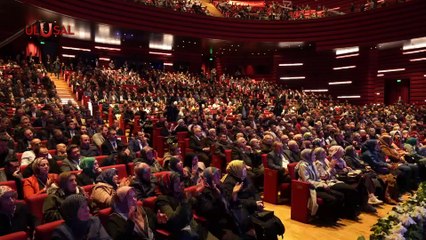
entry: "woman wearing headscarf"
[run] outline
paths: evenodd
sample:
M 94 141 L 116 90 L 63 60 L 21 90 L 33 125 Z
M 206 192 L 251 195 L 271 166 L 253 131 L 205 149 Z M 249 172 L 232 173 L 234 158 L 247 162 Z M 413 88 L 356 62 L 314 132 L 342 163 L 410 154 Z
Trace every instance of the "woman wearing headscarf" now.
M 309 183 L 315 192 L 311 194 L 311 201 L 310 205 L 311 215 L 315 215 L 318 209 L 318 216 L 322 219 L 327 221 L 334 222 L 339 218 L 342 212 L 344 199 L 344 194 L 334 190 L 330 189 L 329 185 L 324 181 L 320 177 L 320 175 L 316 167 L 315 162 L 316 157 L 313 151 L 309 149 L 304 149 L 301 153 L 301 161 L 297 164 L 296 168 L 296 175 L 300 181 Z M 318 208 L 316 201 L 316 197 L 323 199 L 323 204 Z
M 184 184 L 184 187 L 187 187 L 195 185 L 192 180 L 190 172 L 189 172 L 187 167 L 186 170 L 183 166 L 183 162 L 180 159 L 173 157 L 169 159 L 169 170 L 178 174 L 182 183 Z
M 77 177 L 77 181 L 79 186 L 83 186 L 95 184 L 96 180 L 96 179 L 100 174 L 102 170 L 101 169 L 96 159 L 92 157 L 86 157 L 81 160 L 79 165 L 82 170 L 82 171 Z
M 361 159 L 368 163 L 371 167 L 387 185 L 385 189 L 385 202 L 392 204 L 396 203 L 395 199 L 398 199 L 399 191 L 398 191 L 399 182 L 406 180 L 401 177 L 401 172 L 397 169 L 397 165 L 387 164 L 383 155 L 379 150 L 381 150 L 376 139 L 370 139 L 365 142 L 362 148 L 362 155 Z M 398 184 L 395 184 L 395 176 Z
M 238 229 L 229 210 L 229 204 L 224 197 L 220 181 L 221 175 L 220 170 L 214 167 L 208 167 L 203 172 L 203 180 L 204 188 L 196 198 L 195 212 L 206 220 L 206 225 L 208 229 L 213 235 L 219 239 L 239 239 L 238 234 Z M 237 232 L 233 234 L 233 230 Z
M 119 184 L 118 175 L 118 171 L 113 168 L 102 171 L 96 180 L 96 184 L 93 188 L 91 198 L 98 208 L 101 209 L 111 207 L 112 197 L 115 194 Z
M 264 206 L 261 200 L 256 188 L 247 177 L 247 168 L 243 160 L 232 160 L 227 166 L 226 170 L 227 174 L 221 179 L 225 197 L 230 204 L 230 207 L 242 233 L 245 233 L 250 236 L 255 236 L 255 234 L 250 218 L 256 211 L 263 210 Z
M 59 175 L 57 182 L 53 184 L 51 188 L 48 189 L 48 196 L 45 200 L 43 206 L 43 220 L 45 223 L 54 221 L 62 219 L 61 217 L 60 210 L 61 203 L 64 201 L 67 196 L 74 194 L 85 195 L 84 191 L 81 187 L 77 186 L 76 175 L 70 172 L 64 172 Z
M 36 158 L 31 166 L 33 170 L 33 174 L 31 177 L 24 179 L 23 187 L 24 199 L 38 194 L 46 193 L 47 189 L 54 183 L 57 177 L 57 174 L 49 174 L 49 161 L 45 158 Z
M 117 192 L 112 201 L 112 207 L 113 211 L 109 217 L 105 227 L 107 231 L 113 239 L 140 240 L 154 240 L 154 235 L 150 227 L 147 215 L 142 207 L 137 205 L 137 201 L 134 189 L 128 186 L 124 186 L 117 189 Z
M 55 229 L 52 234 L 52 240 L 112 240 L 112 239 L 105 230 L 100 221 L 98 217 L 90 215 L 87 199 L 81 195 L 74 194 L 69 196 L 62 202 L 61 207 L 61 215 L 65 222 Z
M 200 174 L 202 173 L 202 169 L 201 172 L 199 166 L 200 164 L 204 165 L 205 164 L 201 162 L 200 163 L 197 155 L 193 153 L 187 153 L 184 160 L 183 167 L 184 175 L 186 175 L 187 176 L 185 180 L 185 187 L 196 185 L 201 181 Z
M 379 139 L 379 144 L 381 152 L 389 159 L 391 163 L 397 164 L 398 168 L 402 173 L 407 181 L 408 182 L 404 182 L 403 188 L 401 189 L 406 191 L 413 190 L 417 189 L 417 186 L 420 181 L 419 174 L 419 168 L 416 163 L 412 164 L 408 163 L 404 160 L 404 156 L 399 154 L 397 150 L 392 147 L 392 140 L 391 136 L 387 135 L 382 135 Z
M 360 158 L 354 147 L 350 145 L 350 146 L 346 147 L 345 150 L 345 154 L 343 158 L 347 165 L 353 169 L 353 170 L 357 170 L 361 171 L 363 175 L 367 175 L 369 179 L 370 178 L 374 185 L 375 192 L 382 198 L 384 198 L 384 189 L 386 185 L 385 184 L 382 179 L 378 178 L 377 174 L 373 171 L 369 165 L 362 160 Z
M 187 240 L 192 240 L 205 239 L 202 229 L 193 219 L 192 206 L 192 199 L 189 193 L 185 193 L 183 184 L 180 179 L 180 176 L 175 172 L 165 172 L 159 180 L 159 187 L 161 192 L 156 201 L 156 209 L 167 216 L 167 221 L 164 225 L 165 229 L 172 233 L 172 239 Z
M 375 195 L 376 188 L 369 174 L 364 174 L 359 169 L 358 171 L 348 167 L 343 157 L 345 153 L 343 147 L 336 145 L 331 147 L 330 147 L 329 151 L 331 159 L 331 166 L 334 166 L 337 175 L 343 177 L 341 180 L 350 185 L 356 187 L 359 194 L 359 199 L 363 210 L 369 212 L 376 212 L 374 208 L 370 205 L 382 204 L 383 202 L 378 199 Z M 350 178 L 352 175 L 352 179 Z
M 35 222 L 35 218 L 31 214 L 29 210 L 25 204 L 20 203 L 16 202 L 17 196 L 17 192 L 8 186 L 0 186 L 0 236 L 1 236 L 15 232 L 22 231 L 28 232 L 31 237 L 34 228 Z
M 359 197 L 361 193 L 359 193 L 355 186 L 350 185 L 338 180 L 336 177 L 337 171 L 334 165 L 332 165 L 336 162 L 331 162 L 326 159 L 326 151 L 322 148 L 316 148 L 313 152 L 315 156 L 315 165 L 318 171 L 320 178 L 327 183 L 328 187 L 333 190 L 337 191 L 344 194 L 344 209 L 343 209 L 345 216 L 352 219 L 357 217 L 362 204 Z M 369 211 L 374 212 L 375 210 L 374 208 L 370 208 Z M 338 146 L 333 146 L 329 149 L 331 149 Z

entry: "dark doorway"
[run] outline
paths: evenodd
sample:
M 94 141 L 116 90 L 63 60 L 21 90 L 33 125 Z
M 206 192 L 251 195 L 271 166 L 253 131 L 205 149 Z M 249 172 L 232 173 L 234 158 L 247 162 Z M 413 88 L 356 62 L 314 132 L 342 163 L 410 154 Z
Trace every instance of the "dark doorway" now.
M 410 97 L 410 80 L 408 79 L 387 79 L 389 80 L 385 80 L 385 91 L 384 96 L 386 105 L 394 104 L 400 101 L 404 102 L 405 103 L 409 103 Z

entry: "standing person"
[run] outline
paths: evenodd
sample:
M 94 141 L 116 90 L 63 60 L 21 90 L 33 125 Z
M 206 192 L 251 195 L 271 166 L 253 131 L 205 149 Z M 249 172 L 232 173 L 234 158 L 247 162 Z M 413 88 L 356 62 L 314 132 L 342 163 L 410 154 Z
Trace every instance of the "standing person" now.
M 84 196 L 75 194 L 69 196 L 62 202 L 61 207 L 61 215 L 65 222 L 55 229 L 52 234 L 52 240 L 112 240 L 102 225 L 98 217 L 90 215 L 90 212 L 87 200 Z
M 60 74 L 61 67 L 61 63 L 58 55 L 56 59 L 53 63 L 53 70 L 56 77 L 59 78 Z

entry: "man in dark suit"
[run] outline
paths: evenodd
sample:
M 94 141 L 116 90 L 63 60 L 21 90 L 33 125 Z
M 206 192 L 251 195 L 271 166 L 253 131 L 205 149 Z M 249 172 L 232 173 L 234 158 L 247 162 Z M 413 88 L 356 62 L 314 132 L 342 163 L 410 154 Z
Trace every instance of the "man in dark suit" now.
M 258 189 L 262 189 L 263 185 L 264 168 L 260 157 L 258 158 L 256 157 L 256 153 L 251 146 L 247 145 L 247 141 L 243 137 L 239 137 L 236 142 L 235 146 L 232 150 L 232 160 L 243 160 L 248 167 L 247 174 L 252 181 Z
M 60 167 L 61 171 L 61 172 L 72 171 L 81 170 L 80 165 L 79 167 L 80 161 L 80 150 L 78 146 L 74 144 L 72 144 L 68 146 L 67 151 L 67 158 L 62 162 L 62 166 Z
M 290 162 L 299 162 L 300 160 L 300 148 L 297 142 L 293 140 L 290 140 L 288 143 L 288 150 L 284 150 L 284 154 L 286 155 L 287 159 L 289 159 Z
M 201 127 L 197 125 L 193 127 L 193 134 L 190 138 L 190 142 L 189 147 L 190 148 L 196 153 L 200 161 L 204 163 L 206 167 L 209 167 L 211 161 L 208 155 L 210 152 L 210 146 L 206 146 L 204 137 L 202 133 Z
M 117 140 L 117 133 L 115 129 L 111 128 L 110 128 L 108 132 L 107 139 L 102 143 L 101 148 L 102 154 L 105 155 L 117 154 L 123 150 L 124 148 L 124 146 L 121 141 Z
M 133 139 L 131 139 L 128 146 L 130 150 L 135 153 L 140 152 L 144 147 L 149 146 L 148 142 L 148 138 L 146 138 L 145 133 L 142 131 L 138 131 Z
M 98 148 L 93 145 L 90 144 L 90 138 L 88 135 L 84 134 L 80 136 L 80 148 L 81 156 L 88 157 L 92 157 L 100 155 Z
M 70 121 L 69 123 L 68 121 L 68 125 L 67 127 L 64 131 L 64 136 L 68 138 L 68 139 L 79 138 L 80 138 L 80 134 L 77 128 L 76 127 L 76 123 L 74 121 Z
M 279 175 L 278 175 L 280 184 L 281 183 L 287 182 L 289 183 L 291 182 L 291 178 L 288 171 L 287 165 L 291 162 L 285 154 L 284 155 L 283 145 L 281 142 L 277 141 L 272 144 L 273 149 L 272 151 L 268 153 L 267 158 L 268 168 L 278 170 Z

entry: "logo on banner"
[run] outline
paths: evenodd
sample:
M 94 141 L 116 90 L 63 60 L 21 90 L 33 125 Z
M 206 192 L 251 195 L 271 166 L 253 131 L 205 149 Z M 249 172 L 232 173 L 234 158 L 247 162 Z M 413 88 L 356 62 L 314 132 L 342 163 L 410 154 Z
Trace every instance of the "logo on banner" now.
M 53 35 L 57 36 L 64 35 L 75 35 L 75 34 L 72 30 L 70 25 L 59 25 L 55 23 L 49 22 L 38 22 L 31 25 L 26 26 L 25 31 L 26 35 L 31 36 L 40 36 L 45 38 L 49 38 Z

